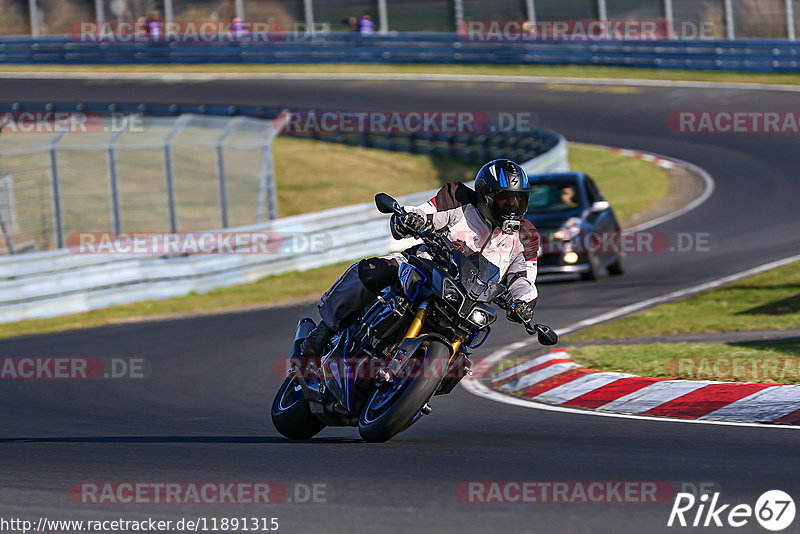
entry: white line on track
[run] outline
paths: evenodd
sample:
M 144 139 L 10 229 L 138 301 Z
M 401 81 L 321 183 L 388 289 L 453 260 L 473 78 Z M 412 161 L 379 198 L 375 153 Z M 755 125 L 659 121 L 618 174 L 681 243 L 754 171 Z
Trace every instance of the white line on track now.
M 322 80 L 341 81 L 354 80 L 460 82 L 516 83 L 537 84 L 562 83 L 581 85 L 594 85 L 652 87 L 668 87 L 710 89 L 758 90 L 790 92 L 800 92 L 800 85 L 745 83 L 613 78 L 595 78 L 536 76 L 400 73 L 178 73 L 156 72 L 74 72 L 69 71 L 49 72 L 0 71 L 0 78 L 9 79 L 15 78 L 34 79 L 75 79 L 167 81 L 181 82 L 186 81 L 249 80 Z

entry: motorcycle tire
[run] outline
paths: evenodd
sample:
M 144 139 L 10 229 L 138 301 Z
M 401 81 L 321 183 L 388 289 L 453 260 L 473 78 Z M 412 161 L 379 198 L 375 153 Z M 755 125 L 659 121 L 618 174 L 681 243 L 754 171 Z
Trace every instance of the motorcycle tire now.
M 409 359 L 405 367 L 406 374 L 389 385 L 383 386 L 375 391 L 363 409 L 359 419 L 359 433 L 364 440 L 370 442 L 384 442 L 408 427 L 418 415 L 422 408 L 434 394 L 445 375 L 449 358 L 452 351 L 451 347 L 441 341 L 431 340 Z

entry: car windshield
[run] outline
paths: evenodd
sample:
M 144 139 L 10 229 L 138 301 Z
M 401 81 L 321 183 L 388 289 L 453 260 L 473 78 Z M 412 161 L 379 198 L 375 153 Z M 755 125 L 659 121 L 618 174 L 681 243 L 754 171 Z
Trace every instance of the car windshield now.
M 533 184 L 531 188 L 531 194 L 529 203 L 527 213 L 531 214 L 550 213 L 573 210 L 577 208 L 581 205 L 582 201 L 581 193 L 577 183 L 572 181 L 566 182 L 561 182 L 543 183 Z

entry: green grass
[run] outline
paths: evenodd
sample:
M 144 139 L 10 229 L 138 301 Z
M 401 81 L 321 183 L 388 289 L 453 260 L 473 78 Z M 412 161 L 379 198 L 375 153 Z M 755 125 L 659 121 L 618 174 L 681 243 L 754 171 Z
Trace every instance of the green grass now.
M 287 138 L 278 140 L 275 145 L 279 203 L 282 216 L 371 200 L 376 192 L 381 190 L 397 195 L 432 189 L 447 181 L 472 177 L 476 168 L 421 156 L 338 145 L 322 142 Z M 327 289 L 350 263 L 346 262 L 316 269 L 268 277 L 253 283 L 219 289 L 200 295 L 196 294 L 164 300 L 152 300 L 83 313 L 47 319 L 28 320 L 0 325 L 0 338 L 84 328 L 181 313 L 233 310 L 238 308 L 282 304 L 302 299 L 315 298 Z M 666 180 L 666 176 L 654 164 L 632 159 L 587 145 L 570 146 L 571 160 L 577 168 L 591 172 L 616 209 L 626 212 L 634 211 L 652 201 L 653 190 L 643 186 L 639 190 L 645 197 L 639 198 L 628 193 L 621 194 L 617 203 L 617 190 L 624 192 L 633 175 L 646 182 Z M 315 181 L 281 178 L 295 176 L 298 168 L 303 170 L 302 176 L 315 177 Z
M 796 328 L 800 325 L 800 262 L 794 262 L 780 267 L 677 302 L 665 304 L 592 328 L 580 331 L 565 338 L 571 341 L 582 341 L 699 332 L 739 331 Z
M 635 214 L 644 210 L 657 200 L 665 196 L 669 190 L 669 173 L 652 163 L 630 157 L 623 157 L 604 148 L 589 145 L 569 144 L 569 160 L 571 169 L 587 172 L 594 178 L 605 198 L 611 202 L 618 219 L 624 228 L 625 221 Z
M 402 65 L 380 64 L 271 64 L 259 65 L 217 64 L 189 65 L 170 64 L 161 65 L 3 65 L 0 70 L 8 72 L 78 72 L 111 73 L 127 72 L 138 73 L 412 73 L 445 74 L 535 76 L 597 78 L 646 79 L 746 83 L 786 84 L 795 85 L 800 84 L 800 74 L 773 74 L 632 68 L 624 67 L 524 65 L 511 66 L 495 65 Z
M 435 189 L 450 181 L 462 181 L 474 178 L 476 167 L 444 159 L 372 148 L 355 147 L 311 140 L 279 137 L 274 145 L 279 213 L 281 217 L 341 206 L 373 201 L 375 193 L 382 191 L 398 196 Z
M 800 342 L 761 343 L 661 343 L 638 345 L 601 345 L 569 346 L 568 350 L 573 359 L 590 368 L 605 371 L 620 371 L 644 376 L 698 380 L 709 380 L 743 382 L 761 382 L 791 384 L 800 384 Z

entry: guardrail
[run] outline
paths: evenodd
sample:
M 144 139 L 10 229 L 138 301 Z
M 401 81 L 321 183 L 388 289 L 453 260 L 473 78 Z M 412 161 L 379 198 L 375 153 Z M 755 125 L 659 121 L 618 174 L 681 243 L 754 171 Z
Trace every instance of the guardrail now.
M 369 203 L 280 219 L 254 225 L 225 229 L 229 232 L 268 232 L 280 235 L 323 233 L 327 239 L 323 250 L 285 252 L 270 254 L 225 254 L 182 256 L 77 254 L 65 249 L 49 252 L 14 255 L 0 258 L 0 323 L 75 313 L 143 300 L 168 298 L 256 280 L 268 275 L 306 269 L 401 249 L 404 245 L 391 239 L 385 217 Z M 334 135 L 312 136 L 323 140 L 434 154 L 468 160 L 495 157 L 514 157 L 523 162 L 527 173 L 540 173 L 568 170 L 566 142 L 562 136 L 544 131 L 512 134 L 503 133 L 432 136 L 425 134 L 346 136 Z M 276 116 L 280 110 L 264 108 L 241 108 L 230 106 L 155 106 L 128 104 L 96 105 L 52 104 L 45 105 L 19 104 L 4 107 L 15 110 L 71 110 L 131 112 L 146 112 L 150 114 L 177 114 L 183 112 L 238 114 L 267 118 Z M 406 205 L 422 203 L 433 195 L 432 191 L 401 198 Z
M 367 36 L 351 33 L 331 33 L 307 40 L 280 39 L 269 42 L 164 42 L 120 42 L 116 41 L 84 42 L 64 36 L 35 38 L 20 37 L 0 38 L 0 62 L 11 64 L 118 64 L 145 63 L 325 63 L 336 62 L 359 63 L 500 64 L 553 64 L 598 65 L 677 69 L 721 70 L 764 72 L 797 72 L 800 67 L 800 41 L 747 39 L 735 40 L 572 41 L 515 40 L 499 41 L 471 40 L 465 36 L 451 33 L 403 33 Z

